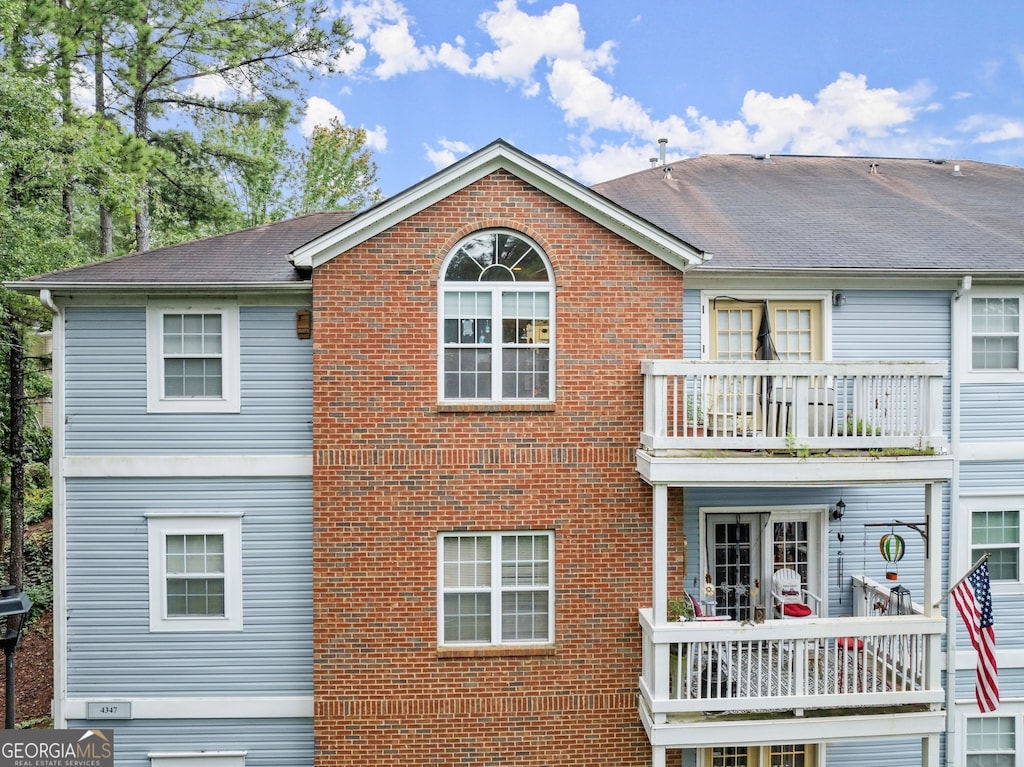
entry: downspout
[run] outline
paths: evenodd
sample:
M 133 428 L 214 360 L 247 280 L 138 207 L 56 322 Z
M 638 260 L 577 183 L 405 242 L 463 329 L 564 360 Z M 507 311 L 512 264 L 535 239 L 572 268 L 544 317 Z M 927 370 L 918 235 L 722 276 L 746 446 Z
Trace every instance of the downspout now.
M 66 728 L 67 672 L 67 636 L 66 559 L 66 496 L 64 482 L 64 465 L 65 441 L 64 435 L 65 413 L 64 357 L 65 339 L 64 316 L 61 307 L 54 302 L 50 289 L 40 289 L 39 300 L 53 315 L 52 330 L 52 382 L 53 416 L 51 464 L 50 469 L 53 494 L 53 617 L 53 659 L 54 689 L 52 705 L 53 728 L 58 729 Z
M 960 341 L 961 325 L 958 321 L 958 302 L 970 293 L 972 279 L 967 274 L 950 297 L 950 447 L 953 463 L 949 494 L 949 532 L 953 532 L 959 509 L 960 445 L 961 430 L 960 414 L 961 358 L 963 354 Z M 955 729 L 956 710 L 955 706 L 956 666 L 956 618 L 946 604 L 947 627 L 945 667 L 946 673 L 946 712 L 945 763 L 951 767 L 956 767 L 959 750 Z M 950 545 L 950 566 L 961 561 L 961 557 L 954 551 Z M 952 574 L 947 571 L 947 585 L 952 579 Z

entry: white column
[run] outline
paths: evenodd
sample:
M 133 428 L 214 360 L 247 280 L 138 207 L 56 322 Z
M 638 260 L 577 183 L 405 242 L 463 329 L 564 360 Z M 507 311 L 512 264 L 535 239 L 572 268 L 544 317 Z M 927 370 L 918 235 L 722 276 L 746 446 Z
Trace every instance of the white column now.
M 655 485 L 652 489 L 652 535 L 652 601 L 653 621 L 656 626 L 667 622 L 668 558 L 668 488 L 663 485 Z
M 928 538 L 926 543 L 923 603 L 925 614 L 930 617 L 939 617 L 941 613 L 941 605 L 934 604 L 942 597 L 941 582 L 942 504 L 942 485 L 936 482 L 925 484 L 925 515 Z

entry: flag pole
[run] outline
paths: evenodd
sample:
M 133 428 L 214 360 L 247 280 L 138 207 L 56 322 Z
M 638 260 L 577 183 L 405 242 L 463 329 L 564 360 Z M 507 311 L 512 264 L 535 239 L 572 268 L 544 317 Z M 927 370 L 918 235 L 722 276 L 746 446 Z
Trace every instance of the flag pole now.
M 964 575 L 953 584 L 942 598 L 935 603 L 934 607 L 939 607 L 944 600 L 965 580 L 971 576 L 983 564 L 990 558 L 991 554 L 989 551 L 983 555 Z

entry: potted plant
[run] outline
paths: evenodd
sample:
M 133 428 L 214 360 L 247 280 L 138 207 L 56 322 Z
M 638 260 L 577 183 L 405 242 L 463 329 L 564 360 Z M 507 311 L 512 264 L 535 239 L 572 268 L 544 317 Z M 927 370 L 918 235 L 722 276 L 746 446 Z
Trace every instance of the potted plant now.
M 692 599 L 686 592 L 680 597 L 671 597 L 668 601 L 668 619 L 671 621 L 692 621 L 696 619 L 697 613 L 695 605 Z

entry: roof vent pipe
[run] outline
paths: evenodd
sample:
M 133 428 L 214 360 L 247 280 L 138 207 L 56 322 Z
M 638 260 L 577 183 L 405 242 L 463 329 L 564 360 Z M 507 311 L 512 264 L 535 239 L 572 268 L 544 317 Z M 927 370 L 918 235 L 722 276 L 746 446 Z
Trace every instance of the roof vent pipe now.
M 659 153 L 660 164 L 664 165 L 666 161 L 666 150 L 668 139 L 666 138 L 659 138 L 658 143 L 660 148 Z
M 652 157 L 649 161 L 651 165 L 652 169 L 653 168 L 657 167 L 659 162 L 659 158 L 657 157 Z

